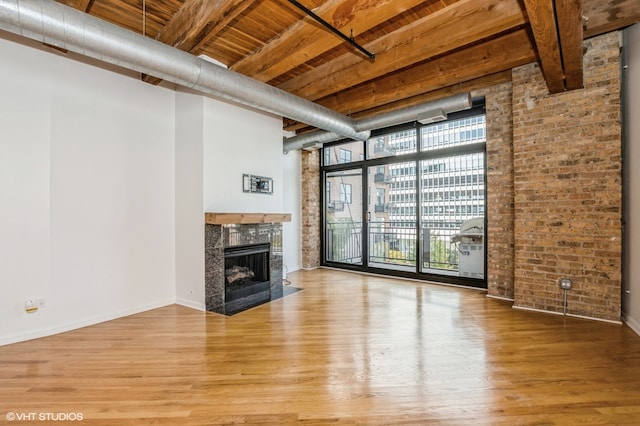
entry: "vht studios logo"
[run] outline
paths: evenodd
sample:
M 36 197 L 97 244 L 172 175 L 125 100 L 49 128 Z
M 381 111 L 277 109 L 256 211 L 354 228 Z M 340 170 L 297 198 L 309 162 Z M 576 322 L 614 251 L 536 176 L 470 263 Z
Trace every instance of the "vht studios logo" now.
M 8 412 L 6 415 L 6 420 L 11 421 L 83 421 L 83 413 L 65 413 L 57 412 L 59 413 L 49 412 Z

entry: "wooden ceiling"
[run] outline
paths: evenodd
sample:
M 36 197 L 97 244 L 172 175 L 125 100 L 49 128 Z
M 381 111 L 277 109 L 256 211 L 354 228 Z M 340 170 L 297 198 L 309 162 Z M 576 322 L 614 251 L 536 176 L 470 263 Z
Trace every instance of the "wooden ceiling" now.
M 510 68 L 536 61 L 540 62 L 550 92 L 554 93 L 583 87 L 582 72 L 583 39 L 626 27 L 640 20 L 640 0 L 298 0 L 304 6 L 376 56 L 372 60 L 319 23 L 289 1 L 282 0 L 57 0 L 99 18 L 197 55 L 206 55 L 241 73 L 353 117 L 359 118 L 510 80 Z M 284 127 L 289 130 L 304 130 L 305 125 L 285 120 Z M 151 76 L 143 76 L 152 85 L 160 81 Z

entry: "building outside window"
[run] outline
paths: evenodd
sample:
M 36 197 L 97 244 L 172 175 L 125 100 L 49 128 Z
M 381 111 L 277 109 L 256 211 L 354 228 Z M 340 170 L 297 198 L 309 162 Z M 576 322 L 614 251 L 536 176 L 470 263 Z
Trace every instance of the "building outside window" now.
M 340 186 L 340 201 L 347 204 L 352 204 L 352 186 L 351 184 L 347 184 L 341 183 Z
M 352 152 L 349 150 L 340 148 L 340 156 L 339 163 L 349 163 L 353 160 L 351 160 L 352 156 Z

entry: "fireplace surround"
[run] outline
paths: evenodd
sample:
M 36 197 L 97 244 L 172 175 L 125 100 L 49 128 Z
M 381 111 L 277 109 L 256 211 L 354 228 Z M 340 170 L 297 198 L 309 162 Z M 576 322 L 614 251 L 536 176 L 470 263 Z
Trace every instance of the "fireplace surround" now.
M 266 214 L 206 213 L 205 218 L 205 301 L 207 311 L 230 315 L 237 313 L 257 305 L 283 297 L 283 279 L 282 222 L 290 221 L 290 215 L 282 214 Z

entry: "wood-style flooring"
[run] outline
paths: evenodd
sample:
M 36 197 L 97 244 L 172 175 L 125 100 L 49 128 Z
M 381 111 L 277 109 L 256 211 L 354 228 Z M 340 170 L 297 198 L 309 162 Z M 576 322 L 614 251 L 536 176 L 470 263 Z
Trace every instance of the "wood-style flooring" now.
M 104 425 L 325 424 L 486 425 L 640 425 L 640 337 L 626 326 L 512 309 L 509 302 L 487 298 L 483 292 L 324 269 L 289 274 L 290 282 L 304 290 L 230 317 L 174 305 L 45 338 L 0 347 L 0 424 L 65 424 L 50 416 L 77 413 L 83 418 L 66 424 Z

